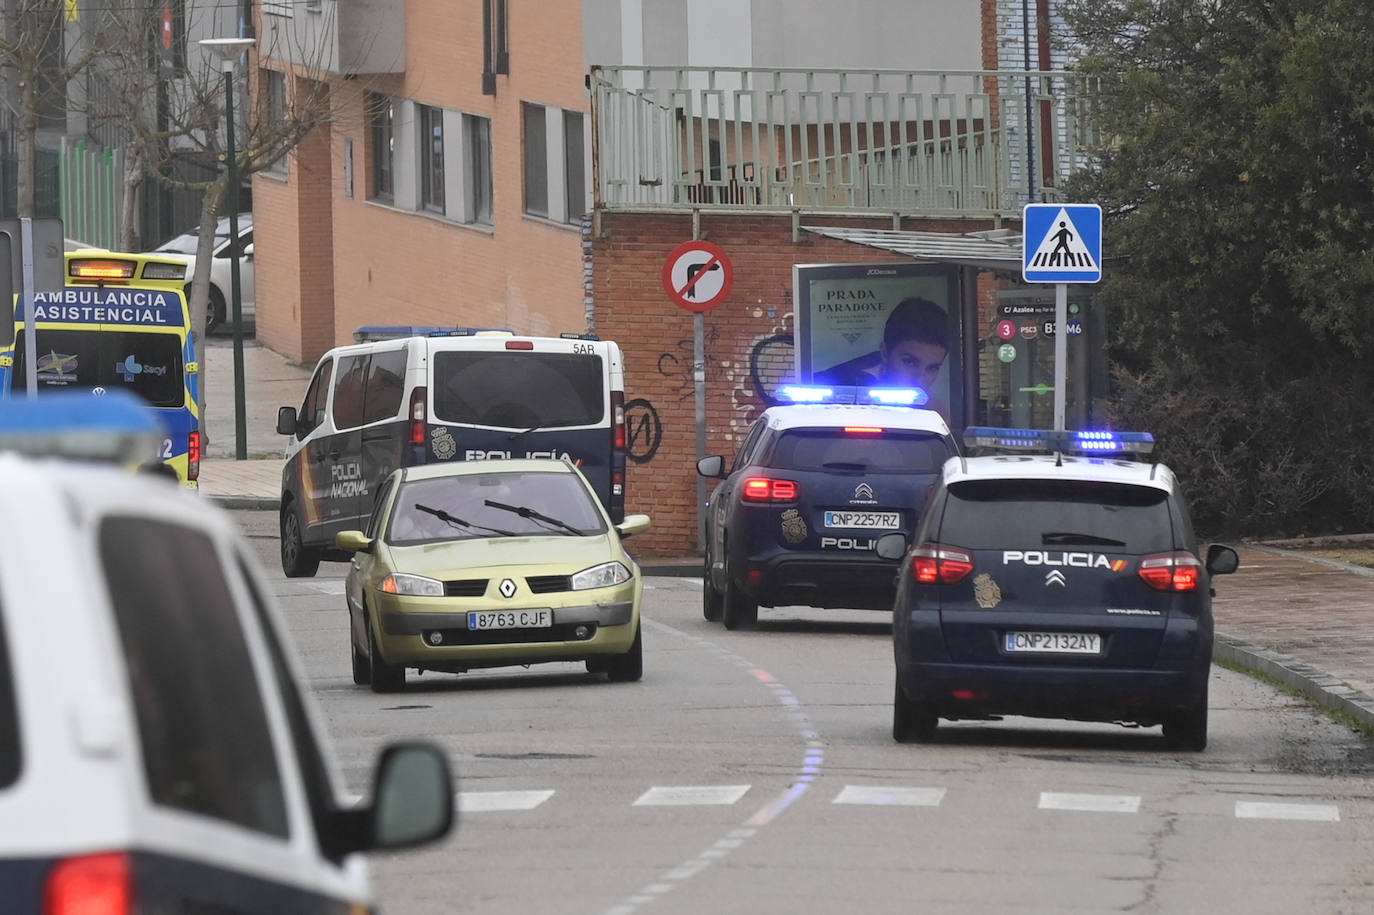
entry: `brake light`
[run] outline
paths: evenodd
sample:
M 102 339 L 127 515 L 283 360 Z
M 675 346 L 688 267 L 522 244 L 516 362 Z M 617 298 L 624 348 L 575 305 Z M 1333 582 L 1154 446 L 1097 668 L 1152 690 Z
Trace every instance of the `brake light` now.
M 424 387 L 418 387 L 413 390 L 410 402 L 410 423 L 409 440 L 411 444 L 423 446 L 425 442 L 426 410 L 426 396 Z
M 115 852 L 68 858 L 57 863 L 47 876 L 44 915 L 128 915 L 132 910 L 133 891 L 132 884 L 132 867 L 127 853 Z
M 920 545 L 912 551 L 911 566 L 913 575 L 918 582 L 948 584 L 954 583 L 966 577 L 973 569 L 972 554 L 959 548 L 927 542 Z
M 790 502 L 798 499 L 799 489 L 795 481 L 775 479 L 763 477 L 747 478 L 744 484 L 741 497 L 746 501 L 757 502 Z
M 1156 590 L 1182 592 L 1195 590 L 1199 583 L 1203 566 L 1202 562 L 1190 552 L 1183 551 L 1147 555 L 1140 560 L 1139 574 L 1148 586 Z
M 847 434 L 882 434 L 885 430 L 881 427 L 855 426 L 846 426 L 843 431 Z
M 624 406 L 625 396 L 623 391 L 612 391 L 611 396 L 611 401 L 613 425 L 613 447 L 617 450 L 624 450 L 627 444 L 625 422 L 625 411 Z
M 533 342 L 529 340 L 508 340 L 505 344 L 506 350 L 533 350 L 534 346 Z
M 187 478 L 190 482 L 198 479 L 201 457 L 201 437 L 198 430 L 191 430 L 188 437 L 188 465 Z

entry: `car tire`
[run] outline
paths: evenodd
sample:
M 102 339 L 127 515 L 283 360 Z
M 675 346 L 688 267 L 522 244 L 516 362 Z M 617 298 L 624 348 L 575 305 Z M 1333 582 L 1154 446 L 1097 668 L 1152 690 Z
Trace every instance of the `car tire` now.
M 369 647 L 369 658 L 370 688 L 375 693 L 390 693 L 399 691 L 404 688 L 406 677 L 405 667 L 386 662 L 379 649 L 370 621 L 367 624 Z
M 304 546 L 302 524 L 299 513 L 294 504 L 288 504 L 282 511 L 280 518 L 280 553 L 283 572 L 288 578 L 313 577 L 318 570 L 320 560 L 318 555 Z
M 938 725 L 938 716 L 929 704 L 916 702 L 908 698 L 898 683 L 894 692 L 892 735 L 895 741 L 901 743 L 929 742 L 933 739 Z
M 751 628 L 757 624 L 759 606 L 757 602 L 749 599 L 741 591 L 735 581 L 727 559 L 723 572 L 724 584 L 724 591 L 722 595 L 722 617 L 725 628 L 731 630 Z
M 350 610 L 350 634 L 349 639 L 352 662 L 352 677 L 354 685 L 369 685 L 371 681 L 371 670 L 369 657 L 360 649 L 353 634 Z
M 1207 743 L 1208 719 L 1208 692 L 1205 684 L 1202 694 L 1198 702 L 1190 708 L 1172 714 L 1164 720 L 1163 731 L 1166 747 L 1172 751 L 1199 752 L 1205 750 Z
M 709 622 L 716 622 L 721 620 L 723 611 L 723 603 L 722 596 L 712 583 L 711 567 L 712 561 L 708 550 L 704 560 L 703 577 L 703 603 L 702 610 L 704 619 Z
M 642 678 L 643 669 L 641 628 L 637 626 L 634 640 L 630 649 L 624 654 L 607 658 L 604 663 L 604 669 L 611 682 L 635 682 Z

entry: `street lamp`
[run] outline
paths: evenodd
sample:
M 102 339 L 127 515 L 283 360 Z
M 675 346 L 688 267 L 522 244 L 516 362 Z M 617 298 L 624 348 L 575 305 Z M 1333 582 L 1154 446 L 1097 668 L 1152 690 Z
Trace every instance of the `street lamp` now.
M 227 169 L 227 195 L 230 199 L 229 216 L 230 223 L 231 291 L 233 330 L 234 388 L 235 406 L 235 460 L 243 460 L 247 458 L 245 392 L 239 238 L 237 219 L 240 195 L 234 127 L 233 86 L 233 73 L 237 62 L 247 50 L 256 43 L 252 38 L 211 38 L 198 41 L 202 48 L 219 57 L 221 71 L 225 74 Z

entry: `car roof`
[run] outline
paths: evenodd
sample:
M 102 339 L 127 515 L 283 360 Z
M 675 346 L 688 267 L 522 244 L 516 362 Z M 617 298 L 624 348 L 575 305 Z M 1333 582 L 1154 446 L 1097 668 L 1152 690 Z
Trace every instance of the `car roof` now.
M 949 484 L 971 481 L 1009 479 L 1102 482 L 1144 486 L 1172 493 L 1178 487 L 1172 470 L 1163 464 L 1107 458 L 1041 454 L 1010 454 L 948 459 L 944 468 L 944 481 Z
M 782 431 L 803 428 L 836 428 L 852 425 L 876 426 L 911 431 L 922 431 L 949 436 L 950 430 L 941 416 L 932 410 L 901 406 L 830 404 L 798 404 L 774 406 L 765 410 L 763 418 L 770 428 Z
M 576 469 L 563 461 L 543 458 L 512 458 L 446 462 L 411 466 L 406 468 L 404 480 L 408 481 L 423 480 L 445 477 L 497 473 L 519 473 L 540 472 L 571 473 Z

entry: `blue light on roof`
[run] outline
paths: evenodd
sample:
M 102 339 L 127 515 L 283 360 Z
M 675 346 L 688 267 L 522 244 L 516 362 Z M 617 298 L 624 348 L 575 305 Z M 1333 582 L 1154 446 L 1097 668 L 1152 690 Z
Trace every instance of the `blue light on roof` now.
M 1152 434 L 1141 432 L 1119 432 L 1104 430 L 1063 431 L 991 427 L 968 427 L 964 433 L 964 441 L 970 447 L 980 447 L 1022 451 L 1085 453 L 1090 454 L 1147 454 L 1153 451 L 1154 440 Z
M 798 403 L 817 403 L 832 402 L 835 394 L 834 390 L 828 387 L 795 385 L 786 385 L 779 388 L 777 393 L 780 399 L 787 400 Z
M 154 457 L 158 443 L 167 435 L 163 423 L 147 403 L 131 392 L 114 389 L 99 397 L 88 391 L 42 393 L 36 398 L 15 397 L 0 408 L 0 450 L 36 456 L 47 456 L 100 461 L 140 462 Z
M 924 406 L 929 400 L 929 396 L 925 391 L 919 388 L 870 388 L 866 390 L 867 401 L 886 405 L 909 406 Z

